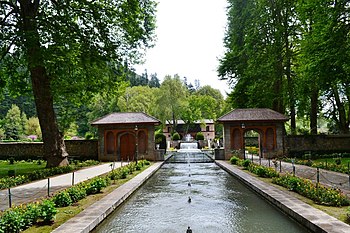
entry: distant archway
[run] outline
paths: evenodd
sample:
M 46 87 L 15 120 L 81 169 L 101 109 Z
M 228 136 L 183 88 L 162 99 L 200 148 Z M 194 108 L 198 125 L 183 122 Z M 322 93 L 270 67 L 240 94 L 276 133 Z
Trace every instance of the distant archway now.
M 261 153 L 261 130 L 255 129 L 249 129 L 244 131 L 244 143 L 246 151 L 248 151 L 249 154 L 258 155 L 260 156 L 261 155 L 260 151 Z

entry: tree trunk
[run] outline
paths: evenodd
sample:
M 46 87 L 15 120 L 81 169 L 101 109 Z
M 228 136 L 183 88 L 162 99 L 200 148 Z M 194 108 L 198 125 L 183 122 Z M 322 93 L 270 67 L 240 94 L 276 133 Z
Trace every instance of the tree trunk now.
M 68 165 L 67 154 L 62 134 L 59 131 L 55 114 L 53 107 L 53 95 L 51 90 L 50 79 L 44 65 L 44 61 L 40 46 L 38 30 L 35 20 L 39 5 L 39 0 L 33 1 L 20 0 L 21 8 L 21 17 L 23 21 L 23 33 L 24 45 L 27 51 L 27 56 L 28 68 L 30 72 L 34 97 L 42 134 L 44 145 L 44 157 L 47 161 L 47 167 L 55 167 Z
M 347 120 L 346 113 L 344 105 L 341 101 L 338 90 L 336 86 L 332 86 L 334 87 L 332 88 L 336 103 L 338 115 L 339 117 L 339 127 L 340 133 L 345 134 L 349 134 L 349 125 Z
M 285 42 L 286 56 L 286 74 L 288 87 L 289 99 L 290 114 L 291 124 L 291 134 L 294 135 L 296 134 L 296 115 L 295 102 L 294 87 L 291 72 L 291 54 L 290 47 L 288 30 L 286 28 L 285 32 L 285 36 L 284 38 Z M 285 19 L 285 28 L 287 24 L 288 24 L 287 19 Z
M 312 87 L 311 96 L 311 101 L 310 118 L 310 133 L 313 135 L 317 135 L 317 123 L 318 105 L 318 88 L 315 86 Z

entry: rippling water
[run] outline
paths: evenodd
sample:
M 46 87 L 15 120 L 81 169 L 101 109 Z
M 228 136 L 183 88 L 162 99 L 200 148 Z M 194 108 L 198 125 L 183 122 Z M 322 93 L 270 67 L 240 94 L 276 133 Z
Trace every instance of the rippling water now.
M 274 233 L 281 232 L 285 233 L 304 232 L 308 231 L 262 199 L 234 178 L 213 163 L 206 163 L 192 164 L 166 164 L 123 205 L 98 227 L 94 232 L 131 232 L 142 233 L 146 232 L 185 233 L 189 225 L 194 233 L 218 232 L 229 233 Z M 191 203 L 187 202 L 191 196 Z

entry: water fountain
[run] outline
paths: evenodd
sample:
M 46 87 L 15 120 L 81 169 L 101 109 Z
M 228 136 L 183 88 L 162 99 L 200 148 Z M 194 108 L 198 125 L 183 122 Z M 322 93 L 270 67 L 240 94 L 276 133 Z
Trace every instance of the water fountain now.
M 295 222 L 269 204 L 263 199 L 213 163 L 198 163 L 193 158 L 199 153 L 193 144 L 186 144 L 192 142 L 185 142 L 177 153 L 172 156 L 182 163 L 167 163 L 152 177 L 124 204 L 120 207 L 105 221 L 92 232 L 158 232 L 191 233 L 192 229 L 196 232 L 218 232 L 233 233 L 256 232 L 262 233 L 273 232 L 284 232 L 287 228 L 289 233 L 308 232 L 305 228 Z

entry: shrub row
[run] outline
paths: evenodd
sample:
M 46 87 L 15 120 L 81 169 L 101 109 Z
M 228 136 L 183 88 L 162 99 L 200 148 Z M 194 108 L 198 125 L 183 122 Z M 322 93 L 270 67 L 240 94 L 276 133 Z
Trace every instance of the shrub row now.
M 8 233 L 19 232 L 24 230 L 33 225 L 38 223 L 43 224 L 50 224 L 54 219 L 57 212 L 58 212 L 53 201 L 48 199 L 41 202 L 24 205 L 17 206 L 7 210 L 3 212 L 0 221 L 0 233 Z
M 27 175 L 23 175 L 12 177 L 8 177 L 0 178 L 0 189 L 4 189 L 13 187 L 24 183 L 41 179 L 44 179 L 48 177 L 60 174 L 68 173 L 81 168 L 83 167 L 95 165 L 99 164 L 99 161 L 89 160 L 82 162 L 81 162 L 74 160 L 69 166 L 59 167 L 50 168 L 33 171 L 33 172 Z
M 98 193 L 110 184 L 111 180 L 126 178 L 128 174 L 132 174 L 134 171 L 139 170 L 145 165 L 149 165 L 151 163 L 145 160 L 140 160 L 137 164 L 133 162 L 125 166 L 116 169 L 104 176 L 96 177 L 84 182 L 80 183 L 55 194 L 54 196 L 41 202 L 33 203 L 14 207 L 7 210 L 2 213 L 0 219 L 0 233 L 10 233 L 23 231 L 33 225 L 38 224 L 51 224 L 54 219 L 58 211 L 57 208 L 69 206 L 75 203 L 89 195 Z M 120 176 L 116 174 L 122 174 Z
M 299 193 L 299 194 L 308 198 L 312 200 L 316 203 L 323 205 L 334 206 L 349 206 L 350 202 L 346 195 L 345 195 L 338 189 L 334 189 L 325 187 L 319 184 L 317 185 L 313 183 L 310 180 L 298 177 L 288 174 L 282 176 L 273 178 L 272 181 L 274 183 L 282 186 L 292 191 Z
M 319 204 L 331 206 L 345 206 L 350 205 L 350 200 L 338 189 L 334 189 L 325 187 L 321 185 L 317 185 L 313 183 L 309 180 L 287 174 L 285 175 L 280 175 L 275 169 L 258 165 L 251 163 L 251 161 L 247 162 L 247 160 L 242 160 L 234 156 L 230 157 L 230 162 L 233 164 L 244 167 L 251 172 L 261 177 L 272 178 L 272 182 L 286 188 L 310 199 Z

